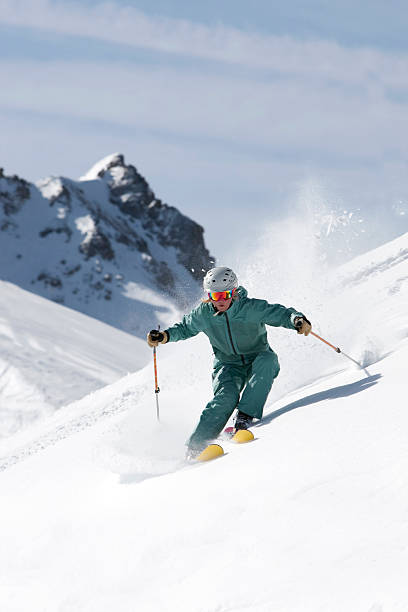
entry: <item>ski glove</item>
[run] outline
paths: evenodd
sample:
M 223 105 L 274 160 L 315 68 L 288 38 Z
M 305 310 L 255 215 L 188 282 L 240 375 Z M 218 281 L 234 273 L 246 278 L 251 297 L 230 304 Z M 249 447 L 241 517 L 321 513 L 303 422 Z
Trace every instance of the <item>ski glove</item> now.
M 150 347 L 157 347 L 159 343 L 160 344 L 163 344 L 168 342 L 169 337 L 167 332 L 166 331 L 162 332 L 158 330 L 152 330 L 148 333 L 147 338 L 147 342 Z
M 298 334 L 303 334 L 306 336 L 311 332 L 312 326 L 310 322 L 307 318 L 303 316 L 304 317 L 295 317 L 294 322 L 294 324 Z

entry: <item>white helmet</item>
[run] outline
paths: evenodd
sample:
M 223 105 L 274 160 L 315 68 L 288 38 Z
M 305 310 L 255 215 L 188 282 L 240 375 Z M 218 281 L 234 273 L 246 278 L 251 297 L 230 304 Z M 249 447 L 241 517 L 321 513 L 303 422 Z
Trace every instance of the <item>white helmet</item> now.
M 205 292 L 220 291 L 225 291 L 234 289 L 238 287 L 238 280 L 236 275 L 233 270 L 227 267 L 216 267 L 209 270 L 206 274 L 203 280 L 203 287 Z

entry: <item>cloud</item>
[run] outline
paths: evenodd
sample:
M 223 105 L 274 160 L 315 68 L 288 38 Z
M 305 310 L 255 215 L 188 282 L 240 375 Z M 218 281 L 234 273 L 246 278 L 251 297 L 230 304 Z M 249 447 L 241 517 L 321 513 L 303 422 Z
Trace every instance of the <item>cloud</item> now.
M 122 126 L 137 127 L 169 137 L 188 138 L 211 143 L 216 148 L 224 146 L 247 148 L 267 155 L 300 156 L 313 160 L 318 158 L 338 164 L 345 158 L 365 162 L 379 160 L 389 150 L 400 156 L 408 154 L 408 145 L 405 135 L 407 106 L 387 99 L 382 89 L 367 82 L 352 90 L 313 80 L 257 78 L 247 75 L 220 75 L 186 69 L 138 66 L 130 64 L 70 62 L 20 62 L 0 62 L 2 89 L 1 107 L 11 109 L 110 122 Z
M 408 56 L 404 54 L 387 54 L 371 49 L 346 49 L 331 41 L 297 41 L 289 37 L 271 36 L 245 32 L 235 28 L 221 25 L 212 27 L 185 20 L 148 16 L 135 8 L 113 3 L 101 3 L 91 7 L 83 4 L 70 2 L 53 2 L 49 0 L 0 0 L 0 23 L 99 39 L 111 42 L 184 56 L 200 58 L 261 69 L 267 69 L 281 74 L 302 76 L 306 78 L 322 78 L 340 80 L 346 83 L 357 83 L 362 79 L 371 78 L 385 84 L 404 87 L 408 68 Z
M 407 147 L 405 136 L 408 95 L 408 55 L 386 53 L 371 49 L 347 49 L 328 41 L 298 41 L 288 38 L 249 33 L 225 26 L 210 27 L 185 20 L 147 16 L 134 8 L 112 3 L 86 4 L 46 0 L 0 0 L 0 23 L 102 40 L 163 53 L 174 59 L 166 68 L 158 62 L 143 65 L 144 60 L 115 63 L 107 61 L 6 61 L 0 62 L 2 85 L 1 107 L 51 113 L 83 119 L 91 118 L 144 129 L 225 144 L 264 149 L 283 155 L 305 155 L 310 158 L 321 156 L 336 163 L 343 157 L 360 158 L 363 162 L 380 159 L 388 151 L 395 157 L 406 155 Z M 179 63 L 180 56 L 190 61 Z
M 100 157 L 118 149 L 127 154 L 127 162 L 139 165 L 160 196 L 177 205 L 188 201 L 187 212 L 204 223 L 218 206 L 232 211 L 236 230 L 246 227 L 243 218 L 249 201 L 256 211 L 277 207 L 306 175 L 334 184 L 333 192 L 357 206 L 408 194 L 406 166 L 407 155 L 408 57 L 405 53 L 391 54 L 372 49 L 347 49 L 328 41 L 304 41 L 245 32 L 226 26 L 209 27 L 184 20 L 149 17 L 135 9 L 112 4 L 93 5 L 43 0 L 0 0 L 0 23 L 13 26 L 57 33 L 62 40 L 67 35 L 96 39 L 136 49 L 145 49 L 148 53 L 130 54 L 127 61 L 108 61 L 109 52 L 92 62 L 66 56 L 64 60 L 0 60 L 0 118 L 1 126 L 0 152 L 6 171 L 13 158 L 16 172 L 34 177 L 56 172 L 73 176 L 81 174 Z

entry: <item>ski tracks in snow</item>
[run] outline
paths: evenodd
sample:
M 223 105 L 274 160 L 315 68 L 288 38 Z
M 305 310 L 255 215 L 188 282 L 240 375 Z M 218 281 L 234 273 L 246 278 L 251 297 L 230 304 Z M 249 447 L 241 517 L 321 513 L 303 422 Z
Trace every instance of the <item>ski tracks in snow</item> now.
M 385 272 L 394 267 L 404 262 L 408 259 L 408 250 L 407 248 L 401 249 L 395 254 L 388 256 L 381 260 L 370 261 L 369 263 L 365 263 L 359 270 L 355 271 L 355 269 L 351 275 L 345 277 L 342 282 L 344 287 L 357 285 L 368 280 L 373 276 Z M 402 282 L 407 279 L 405 278 L 398 279 L 398 281 Z M 347 270 L 347 264 L 345 266 Z
M 50 431 L 41 435 L 32 441 L 18 448 L 8 455 L 0 457 L 0 472 L 8 469 L 14 465 L 47 448 L 54 445 L 63 440 L 82 431 L 114 416 L 129 410 L 134 406 L 137 399 L 137 392 L 133 391 L 126 391 L 108 407 L 104 406 L 103 408 L 90 411 L 75 418 L 70 419 Z M 129 395 L 132 399 L 131 403 L 129 400 Z

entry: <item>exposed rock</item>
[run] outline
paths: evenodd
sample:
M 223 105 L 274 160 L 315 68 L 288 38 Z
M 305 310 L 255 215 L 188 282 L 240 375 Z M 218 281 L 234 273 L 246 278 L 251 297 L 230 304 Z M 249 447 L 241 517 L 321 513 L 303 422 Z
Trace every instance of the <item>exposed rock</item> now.
M 0 178 L 0 201 L 2 205 L 2 212 L 4 216 L 12 215 L 20 211 L 22 207 L 30 197 L 30 188 L 28 183 L 24 180 L 16 176 L 10 177 L 6 177 L 2 171 Z
M 102 259 L 109 260 L 113 260 L 115 255 L 110 242 L 106 235 L 102 231 L 95 229 L 89 237 L 86 237 L 79 247 L 79 251 L 84 255 L 87 260 L 98 255 L 102 257 Z
M 215 263 L 205 246 L 202 227 L 156 197 L 145 178 L 131 165 L 126 165 L 122 154 L 114 154 L 103 159 L 78 181 L 57 177 L 51 177 L 33 185 L 16 176 L 8 177 L 0 172 L 0 234 L 2 252 L 0 263 L 0 277 L 23 287 L 124 329 L 144 336 L 146 320 L 155 315 L 147 300 L 151 299 L 163 305 L 154 307 L 164 313 L 167 299 L 171 312 L 171 304 L 181 307 L 197 297 L 203 275 Z M 163 296 L 160 300 L 153 295 Z

